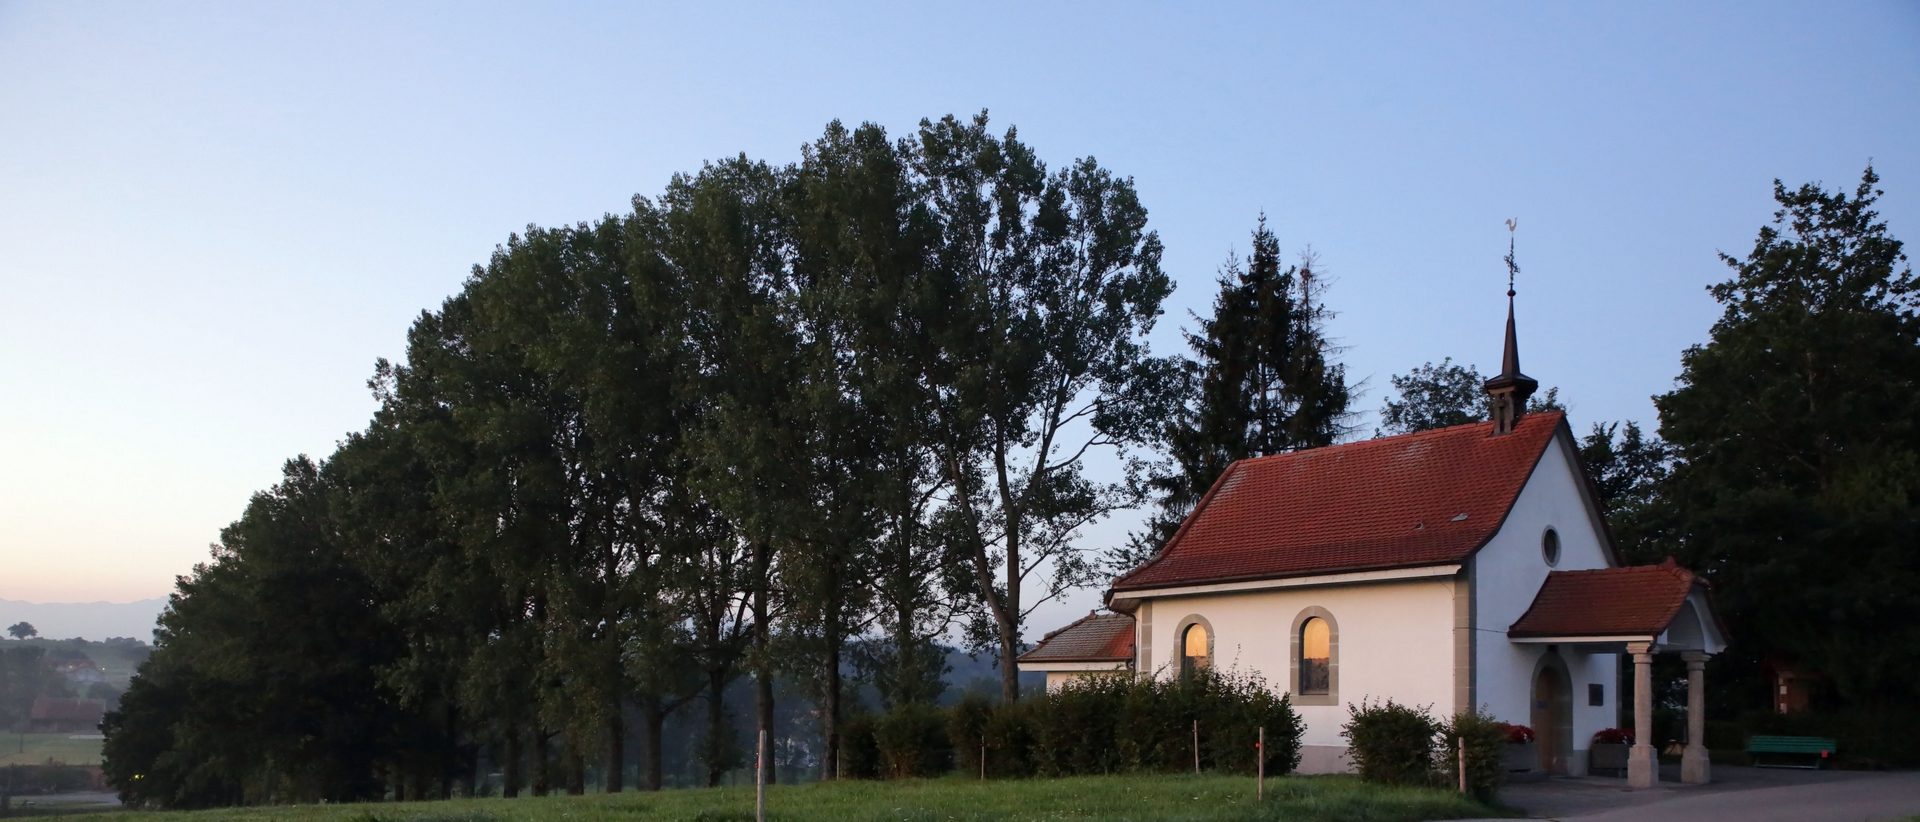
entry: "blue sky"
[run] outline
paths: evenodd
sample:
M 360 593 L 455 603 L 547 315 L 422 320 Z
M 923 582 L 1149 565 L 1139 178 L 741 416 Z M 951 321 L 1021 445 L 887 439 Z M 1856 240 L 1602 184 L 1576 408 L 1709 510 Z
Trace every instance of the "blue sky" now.
M 877 122 L 900 134 L 924 117 L 989 109 L 1056 165 L 1085 154 L 1136 180 L 1179 286 L 1156 338 L 1168 350 L 1188 312 L 1210 303 L 1214 272 L 1263 210 L 1290 252 L 1311 244 L 1335 282 L 1328 297 L 1350 375 L 1366 382 L 1360 408 L 1378 409 L 1390 375 L 1447 355 L 1491 368 L 1497 361 L 1507 217 L 1520 219 L 1520 322 L 1526 371 L 1563 392 L 1576 422 L 1653 418 L 1649 397 L 1671 385 L 1683 347 L 1703 340 L 1717 311 L 1703 287 L 1725 276 L 1715 252 L 1743 253 L 1771 211 L 1771 179 L 1851 187 L 1870 157 L 1886 181 L 1882 211 L 1897 236 L 1920 241 L 1920 6 L 1913 3 L 1213 5 L 1191 14 L 1172 4 L 702 4 L 681 6 L 410 3 L 109 4 L 0 1 L 0 404 L 0 598 L 115 601 L 164 594 L 292 454 L 324 454 L 373 410 L 364 385 L 375 357 L 401 355 L 407 324 L 458 288 L 469 267 L 520 227 L 590 219 L 660 190 L 670 175 L 737 152 L 785 162 L 830 119 Z M 1037 630 L 1095 601 L 1084 594 L 1036 618 Z M 1088 544 L 1119 538 L 1128 521 L 1094 528 Z

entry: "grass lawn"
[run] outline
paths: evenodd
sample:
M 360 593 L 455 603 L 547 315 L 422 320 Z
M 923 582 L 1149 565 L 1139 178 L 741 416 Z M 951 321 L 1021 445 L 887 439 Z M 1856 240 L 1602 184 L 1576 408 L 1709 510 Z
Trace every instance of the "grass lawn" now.
M 0 733 L 0 765 L 39 765 L 51 760 L 70 765 L 92 765 L 101 763 L 102 739 L 69 739 L 70 734 L 32 734 Z
M 962 778 L 774 786 L 768 793 L 768 818 L 782 820 L 991 820 L 1089 819 L 1108 820 L 1360 820 L 1379 822 L 1509 815 L 1442 790 L 1388 788 L 1366 785 L 1351 777 L 1293 777 L 1268 780 L 1266 802 L 1254 800 L 1254 780 L 1248 777 L 1135 775 L 1052 779 L 978 781 Z M 491 820 L 752 820 L 754 796 L 751 786 L 573 797 L 459 800 L 441 802 L 282 807 L 138 815 L 140 821 L 337 820 L 344 822 L 487 822 Z

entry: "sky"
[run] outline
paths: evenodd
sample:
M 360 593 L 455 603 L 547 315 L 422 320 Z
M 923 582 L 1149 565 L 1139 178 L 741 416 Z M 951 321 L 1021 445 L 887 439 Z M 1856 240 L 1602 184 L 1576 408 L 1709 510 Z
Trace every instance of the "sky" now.
M 1213 277 L 1264 212 L 1290 254 L 1311 246 L 1331 284 L 1332 332 L 1370 418 L 1396 374 L 1444 357 L 1498 367 L 1508 218 L 1518 219 L 1519 327 L 1525 371 L 1561 391 L 1579 432 L 1595 421 L 1656 420 L 1650 397 L 1671 388 L 1684 347 L 1703 342 L 1718 311 L 1704 287 L 1728 275 L 1716 253 L 1743 255 L 1772 211 L 1771 180 L 1852 188 L 1870 160 L 1885 180 L 1881 211 L 1896 236 L 1920 241 L 1920 11 L 1915 2 L 1236 4 L 902 4 L 68 3 L 0 1 L 0 580 L 0 598 L 45 602 L 163 597 L 290 456 L 327 454 L 375 408 L 365 384 L 377 357 L 401 358 L 407 325 L 459 289 L 469 269 L 517 229 L 595 219 L 709 160 L 739 154 L 786 163 L 833 118 L 908 134 L 921 118 L 988 110 L 1055 166 L 1086 155 L 1135 181 L 1178 287 L 1152 339 L 1166 353 L 1213 297 Z M 1040 632 L 1099 602 L 1085 591 L 1033 616 Z M 1088 548 L 1123 539 L 1132 517 L 1089 528 Z

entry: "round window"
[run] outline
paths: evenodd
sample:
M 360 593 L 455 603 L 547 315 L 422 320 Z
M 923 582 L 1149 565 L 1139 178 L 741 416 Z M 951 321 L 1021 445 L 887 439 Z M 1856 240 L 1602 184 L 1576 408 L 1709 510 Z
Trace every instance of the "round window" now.
M 1557 533 L 1553 528 L 1548 528 L 1543 535 L 1542 544 L 1543 557 L 1548 566 L 1556 566 L 1560 557 L 1560 541 Z

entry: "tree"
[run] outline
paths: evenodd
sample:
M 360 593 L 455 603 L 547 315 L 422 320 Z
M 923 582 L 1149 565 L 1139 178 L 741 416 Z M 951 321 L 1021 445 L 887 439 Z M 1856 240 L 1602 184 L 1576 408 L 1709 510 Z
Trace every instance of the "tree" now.
M 1329 445 L 1346 432 L 1350 394 L 1342 366 L 1331 362 L 1330 347 L 1321 329 L 1329 314 L 1318 292 L 1310 257 L 1304 265 L 1281 266 L 1279 243 L 1262 214 L 1253 232 L 1251 257 L 1245 265 L 1231 257 L 1220 274 L 1212 317 L 1198 319 L 1199 330 L 1185 335 L 1194 358 L 1182 363 L 1188 397 L 1165 432 L 1172 467 L 1149 481 L 1159 500 L 1159 510 L 1146 528 L 1108 558 L 1113 571 L 1122 572 L 1143 562 L 1162 546 L 1227 466 L 1236 460 Z
M 39 635 L 37 629 L 30 623 L 25 621 L 21 621 L 8 627 L 7 631 L 15 640 L 22 640 Z
M 1580 445 L 1581 460 L 1601 505 L 1616 548 L 1626 564 L 1656 563 L 1667 553 L 1672 509 L 1667 503 L 1664 486 L 1673 468 L 1673 449 L 1657 436 L 1646 436 L 1636 421 L 1621 423 L 1595 424 Z
M 1875 709 L 1895 709 L 1920 696 L 1920 624 L 1911 619 L 1920 602 L 1920 436 L 1920 282 L 1874 207 L 1882 192 L 1870 166 L 1851 195 L 1809 184 L 1790 190 L 1776 179 L 1773 194 L 1779 207 L 1744 259 L 1721 255 L 1734 275 L 1708 289 L 1724 309 L 1707 342 L 1685 350 L 1675 389 L 1656 398 L 1663 436 L 1680 459 L 1668 487 L 1680 518 L 1676 548 L 1687 563 L 1710 577 L 1733 639 L 1732 662 L 1754 674 L 1763 660 L 1791 664 L 1825 675 L 1836 700 Z
M 1483 421 L 1487 418 L 1487 398 L 1481 386 L 1488 380 L 1472 365 L 1457 365 L 1448 357 L 1438 364 L 1427 362 L 1406 374 L 1389 377 L 1397 396 L 1388 398 L 1380 412 L 1381 422 L 1375 436 L 1409 433 L 1443 427 Z M 1566 410 L 1559 399 L 1557 386 L 1528 400 L 1528 411 Z
M 1389 380 L 1398 398 L 1389 397 L 1382 408 L 1380 426 L 1376 434 L 1401 434 L 1479 421 L 1486 417 L 1486 398 L 1480 386 L 1484 381 L 1474 365 L 1455 365 L 1449 357 L 1438 364 L 1427 362 L 1404 375 L 1393 375 Z
M 1052 174 L 1012 130 L 994 137 L 984 113 L 965 123 L 950 116 L 937 123 L 925 121 L 906 149 L 924 194 L 920 206 L 937 234 L 914 304 L 927 345 L 918 360 L 921 386 L 917 417 L 924 422 L 959 524 L 961 556 L 969 574 L 973 639 L 999 655 L 1003 700 L 1016 701 L 1020 692 L 1014 658 L 1021 650 L 1022 622 L 1035 606 L 1089 581 L 1092 567 L 1077 543 L 1078 529 L 1140 499 L 1125 483 L 1099 481 L 1086 472 L 1086 455 L 1099 449 L 1120 453 L 1151 441 L 1171 407 L 1176 379 L 1172 361 L 1151 356 L 1145 339 L 1173 285 L 1160 267 L 1161 247 L 1130 180 L 1118 178 L 1088 157 Z

